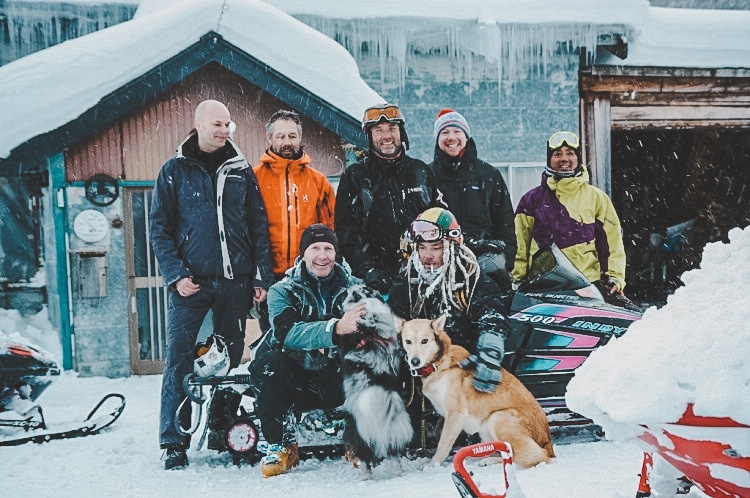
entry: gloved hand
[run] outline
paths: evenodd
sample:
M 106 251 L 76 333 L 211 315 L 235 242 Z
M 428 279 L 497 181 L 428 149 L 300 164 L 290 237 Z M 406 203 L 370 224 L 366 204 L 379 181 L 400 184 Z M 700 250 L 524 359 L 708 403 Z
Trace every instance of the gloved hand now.
M 477 255 L 489 252 L 500 254 L 504 253 L 505 245 L 504 241 L 492 239 L 467 239 L 465 243 L 469 249 Z
M 376 268 L 371 268 L 365 275 L 363 279 L 364 283 L 368 286 L 384 295 L 390 292 L 392 283 L 391 279 L 386 272 Z
M 617 281 L 608 276 L 609 275 L 602 274 L 602 279 L 593 283 L 604 296 L 616 294 L 620 292 L 620 286 Z
M 501 364 L 505 353 L 503 336 L 492 333 L 484 333 L 480 336 L 477 346 L 477 354 L 471 356 L 459 364 L 463 368 L 469 368 L 473 366 L 476 368 L 472 382 L 475 389 L 482 392 L 494 392 L 502 380 Z

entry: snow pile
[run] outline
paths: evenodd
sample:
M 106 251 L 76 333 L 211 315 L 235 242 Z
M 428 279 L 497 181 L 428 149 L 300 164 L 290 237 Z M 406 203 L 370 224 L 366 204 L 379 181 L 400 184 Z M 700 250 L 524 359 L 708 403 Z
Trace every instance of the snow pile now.
M 694 403 L 694 413 L 699 416 L 729 417 L 744 424 L 750 424 L 750 411 L 746 402 L 750 397 L 750 310 L 747 284 L 750 280 L 750 227 L 743 230 L 736 228 L 729 232 L 730 244 L 710 243 L 704 250 L 701 268 L 687 272 L 681 277 L 686 285 L 675 292 L 661 309 L 650 308 L 639 322 L 634 323 L 624 335 L 594 352 L 578 370 L 568 386 L 566 401 L 571 409 L 589 417 L 602 426 L 611 438 L 633 436 L 638 424 L 678 421 L 688 403 Z

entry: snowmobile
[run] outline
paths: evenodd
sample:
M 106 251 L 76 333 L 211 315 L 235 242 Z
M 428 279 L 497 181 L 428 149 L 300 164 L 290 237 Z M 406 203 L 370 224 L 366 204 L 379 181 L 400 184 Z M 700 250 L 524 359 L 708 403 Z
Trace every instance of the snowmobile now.
M 565 404 L 565 390 L 577 367 L 584 362 L 592 351 L 625 332 L 629 325 L 641 317 L 639 313 L 605 303 L 601 293 L 575 267 L 555 245 L 536 252 L 528 277 L 507 298 L 512 331 L 506 342 L 506 353 L 503 366 L 525 384 L 546 411 L 554 439 L 597 438 L 599 429 L 591 420 L 569 410 Z M 251 404 L 247 399 L 253 393 L 253 380 L 251 374 L 204 370 L 197 365 L 195 371 L 184 378 L 183 387 L 194 408 L 191 427 L 181 427 L 185 434 L 193 434 L 198 430 L 204 404 L 208 403 L 207 417 L 199 444 L 199 449 L 208 439 L 208 448 L 232 453 L 235 463 L 245 460 L 252 461 L 259 458 L 258 445 L 262 440 Z M 294 419 L 300 455 L 331 456 L 343 454 L 344 413 L 340 410 L 317 411 L 290 414 Z M 422 402 L 422 407 L 415 412 L 423 414 L 417 438 L 415 455 L 427 454 L 436 445 L 439 438 L 441 419 L 425 405 L 425 401 L 413 384 L 411 376 L 406 375 L 404 394 L 410 404 Z M 181 409 L 174 415 L 179 422 Z M 223 359 L 216 364 L 226 364 Z
M 506 353 L 502 366 L 515 375 L 531 392 L 545 410 L 554 438 L 596 437 L 598 430 L 591 420 L 569 410 L 565 403 L 565 390 L 575 371 L 593 351 L 607 343 L 611 338 L 621 336 L 632 323 L 640 319 L 643 314 L 606 303 L 600 292 L 570 261 L 555 244 L 536 252 L 528 275 L 511 294 L 508 314 L 511 324 L 511 334 L 506 340 Z
M 651 496 L 652 489 L 662 495 L 687 494 L 693 484 L 709 496 L 720 497 L 741 497 L 750 496 L 750 457 L 747 452 L 750 447 L 750 426 L 738 422 L 728 417 L 708 417 L 695 415 L 692 404 L 688 404 L 685 411 L 678 421 L 671 423 L 651 423 L 641 426 L 644 430 L 640 438 L 652 452 L 644 452 L 641 476 L 636 497 L 641 498 Z M 659 479 L 652 481 L 653 451 L 667 463 L 660 473 Z
M 126 403 L 122 395 L 113 393 L 104 396 L 84 420 L 64 430 L 49 431 L 45 422 L 42 407 L 35 403 L 39 397 L 60 373 L 60 368 L 51 355 L 23 339 L 0 334 L 0 446 L 13 446 L 31 442 L 41 443 L 52 440 L 85 436 L 97 433 L 117 420 Z M 23 429 L 23 435 L 17 436 L 18 429 Z M 5 428 L 10 428 L 11 434 L 7 436 Z

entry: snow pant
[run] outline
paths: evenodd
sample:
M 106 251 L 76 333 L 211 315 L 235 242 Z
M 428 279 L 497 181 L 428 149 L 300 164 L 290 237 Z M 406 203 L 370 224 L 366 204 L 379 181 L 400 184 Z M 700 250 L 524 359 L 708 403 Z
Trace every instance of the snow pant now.
M 255 412 L 260 422 L 263 436 L 269 444 L 290 444 L 294 443 L 292 434 L 296 435 L 296 427 L 283 427 L 289 410 L 335 409 L 344 403 L 343 380 L 340 364 L 334 360 L 324 369 L 319 371 L 306 370 L 277 348 L 267 352 L 263 360 L 265 378 L 255 403 Z
M 160 424 L 160 445 L 164 447 L 169 444 L 182 444 L 187 448 L 191 437 L 181 434 L 176 426 L 175 415 L 180 404 L 186 396 L 183 386 L 184 377 L 193 371 L 196 341 L 202 324 L 209 310 L 213 311 L 213 331 L 224 338 L 230 358 L 230 364 L 232 368 L 239 364 L 243 354 L 246 320 L 254 295 L 253 276 L 242 276 L 231 280 L 222 277 L 210 278 L 193 277 L 193 281 L 201 286 L 199 292 L 191 296 L 183 297 L 174 289 L 170 289 L 168 300 L 168 319 L 166 343 L 166 357 L 164 367 L 161 395 Z M 187 408 L 180 413 L 180 423 L 185 428 L 190 427 L 190 410 L 187 402 Z

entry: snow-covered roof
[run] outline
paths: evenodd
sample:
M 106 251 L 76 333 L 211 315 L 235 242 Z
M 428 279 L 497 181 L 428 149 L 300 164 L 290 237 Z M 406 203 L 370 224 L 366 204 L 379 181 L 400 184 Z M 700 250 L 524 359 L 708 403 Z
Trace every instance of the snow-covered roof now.
M 625 60 L 613 58 L 606 62 L 613 65 L 691 68 L 750 68 L 750 11 L 728 10 L 679 9 L 652 7 L 648 9 L 648 15 L 638 22 L 635 37 L 629 41 L 628 56 Z
M 102 98 L 184 50 L 210 31 L 218 33 L 228 42 L 271 67 L 294 82 L 357 120 L 361 119 L 363 106 L 384 100 L 361 79 L 356 63 L 348 52 L 334 41 L 265 2 L 254 0 L 233 0 L 225 3 L 220 0 L 186 0 L 164 6 L 165 2 L 147 0 L 141 3 L 134 19 L 88 35 L 73 39 L 19 59 L 0 67 L 0 158 L 7 158 L 13 149 L 30 139 L 53 130 L 73 120 L 98 103 Z
M 307 0 L 267 0 L 268 2 L 297 17 L 309 16 L 348 20 L 367 19 L 411 19 L 415 23 L 439 23 L 449 20 L 455 22 L 473 20 L 486 27 L 494 25 L 556 25 L 589 23 L 597 25 L 625 25 L 633 28 L 628 39 L 628 56 L 624 61 L 613 56 L 605 62 L 614 65 L 680 67 L 691 68 L 750 67 L 750 11 L 730 10 L 686 9 L 651 7 L 647 0 L 536 0 L 532 1 L 512 0 L 465 0 L 458 2 L 451 0 L 414 0 L 407 2 L 392 0 L 376 2 L 360 0 L 327 0 L 323 2 L 311 2 Z
M 594 47 L 599 31 L 585 26 L 624 27 L 629 55 L 624 61 L 613 56 L 596 62 L 610 65 L 700 68 L 750 68 L 750 12 L 734 10 L 699 10 L 650 7 L 647 0 L 462 0 L 385 0 L 378 2 L 359 0 L 330 0 L 315 2 L 304 0 L 132 0 L 139 5 L 135 19 L 52 47 L 0 67 L 0 159 L 7 157 L 13 149 L 32 138 L 54 130 L 80 116 L 107 95 L 185 49 L 209 31 L 216 31 L 228 42 L 270 66 L 298 84 L 358 120 L 363 106 L 383 99 L 362 80 L 355 61 L 341 45 L 289 15 L 308 21 L 314 17 L 321 32 L 327 20 L 361 20 L 365 29 L 354 33 L 353 50 L 359 50 L 359 40 L 383 40 L 381 57 L 395 57 L 405 66 L 407 41 L 427 51 L 433 46 L 442 49 L 448 44 L 457 54 L 466 51 L 492 58 L 504 50 L 505 64 L 499 73 L 507 77 L 526 73 L 514 70 L 514 62 L 528 56 L 538 58 L 539 50 L 524 45 L 531 41 L 544 46 L 542 62 L 550 60 L 555 41 L 571 35 L 583 46 Z M 452 24 L 460 27 L 444 32 L 433 28 Z

